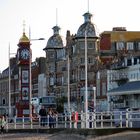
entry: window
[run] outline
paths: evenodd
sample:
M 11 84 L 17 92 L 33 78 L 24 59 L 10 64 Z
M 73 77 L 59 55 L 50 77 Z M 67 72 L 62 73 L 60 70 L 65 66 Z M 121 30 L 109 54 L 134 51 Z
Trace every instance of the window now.
M 76 45 L 74 45 L 72 46 L 73 50 L 73 55 L 76 51 Z
M 54 85 L 54 77 L 50 77 L 50 85 Z
M 140 42 L 138 42 L 138 50 L 140 50 Z
M 6 103 L 5 99 L 3 97 L 2 102 L 2 104 L 5 105 Z
M 85 63 L 85 58 L 81 58 L 80 60 L 82 65 L 83 64 Z
M 133 42 L 127 42 L 127 50 L 133 50 L 134 49 L 134 45 Z
M 49 67 L 49 71 L 52 72 L 56 71 L 55 70 L 55 66 L 51 65 Z
M 93 63 L 93 58 L 88 58 L 88 63 Z
M 95 49 L 95 43 L 93 42 L 88 42 L 88 48 L 91 49 Z
M 49 58 L 50 56 L 50 58 L 54 58 L 54 52 L 50 52 Z
M 80 72 L 80 79 L 83 80 L 85 79 L 85 69 L 83 67 Z
M 138 64 L 137 63 L 137 58 L 134 58 L 134 65 Z
M 80 49 L 84 49 L 85 47 L 85 43 L 83 42 L 81 42 L 79 43 Z
M 132 64 L 132 63 L 131 59 L 128 59 L 127 62 L 127 66 L 131 66 Z
M 106 83 L 104 81 L 102 84 L 102 95 L 106 95 Z
M 123 50 L 125 46 L 124 47 L 124 42 L 117 42 L 117 50 Z

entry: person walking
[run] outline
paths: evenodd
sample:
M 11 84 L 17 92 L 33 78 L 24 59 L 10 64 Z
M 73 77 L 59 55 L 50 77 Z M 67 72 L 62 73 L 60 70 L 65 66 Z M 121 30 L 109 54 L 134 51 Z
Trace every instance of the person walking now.
M 5 116 L 3 115 L 1 119 L 0 120 L 1 130 L 1 134 L 5 133 L 4 132 L 4 128 L 6 124 Z
M 47 115 L 47 113 L 45 108 L 44 107 L 43 105 L 39 111 L 40 118 L 41 124 L 41 126 L 45 126 L 47 119 L 46 121 Z

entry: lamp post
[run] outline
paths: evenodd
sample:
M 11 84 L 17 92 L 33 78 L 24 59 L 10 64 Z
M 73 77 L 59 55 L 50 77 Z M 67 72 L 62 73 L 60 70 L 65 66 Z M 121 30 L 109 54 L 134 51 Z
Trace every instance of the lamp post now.
M 8 108 L 9 112 L 8 110 L 8 114 L 10 117 L 12 112 L 11 109 L 11 72 L 10 59 L 10 55 L 15 55 L 17 53 L 11 53 L 10 50 L 10 42 L 9 44 L 8 56 L 9 62 L 9 91 L 8 100 L 9 98 L 8 103 Z
M 94 111 L 96 111 L 96 87 L 93 87 L 94 100 Z
M 67 92 L 67 96 L 68 108 L 69 113 L 71 111 L 70 106 L 70 66 L 69 53 L 67 55 L 67 60 L 68 74 L 68 79 Z
M 85 30 L 85 107 L 86 121 L 86 128 L 88 128 L 88 97 L 87 84 L 87 34 Z
M 32 56 L 31 49 L 30 47 L 30 52 L 29 65 L 29 117 L 32 117 L 32 106 L 31 102 L 32 96 L 32 79 L 31 68 L 32 58 L 31 54 Z M 45 40 L 45 38 L 31 39 L 30 35 L 29 33 L 29 38 L 30 42 L 33 41 Z

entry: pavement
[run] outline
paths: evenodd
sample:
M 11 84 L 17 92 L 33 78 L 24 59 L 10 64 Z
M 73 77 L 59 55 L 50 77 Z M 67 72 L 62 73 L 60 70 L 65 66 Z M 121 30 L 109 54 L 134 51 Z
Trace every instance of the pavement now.
M 5 133 L 0 135 L 0 140 L 140 140 L 140 132 L 138 131 L 139 132 L 133 131 L 126 131 L 128 132 L 123 132 L 110 135 L 106 136 L 100 136 L 102 137 L 98 136 L 99 137 L 93 136 L 87 136 L 85 137 L 84 135 L 74 134 L 67 134 L 57 133 L 53 134 L 37 133 Z

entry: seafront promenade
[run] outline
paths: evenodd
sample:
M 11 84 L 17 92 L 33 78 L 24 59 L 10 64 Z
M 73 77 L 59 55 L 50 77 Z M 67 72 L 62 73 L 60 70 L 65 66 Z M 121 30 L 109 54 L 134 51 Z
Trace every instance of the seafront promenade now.
M 117 131 L 111 134 L 111 130 L 109 135 L 108 130 L 107 131 L 108 134 L 107 135 L 103 135 L 103 133 L 99 132 L 96 134 L 89 132 L 89 134 L 88 135 L 82 131 L 78 130 L 79 131 L 71 130 L 64 130 L 56 132 L 56 130 L 55 129 L 53 134 L 52 131 L 53 131 L 52 129 L 51 133 L 45 132 L 45 131 L 41 133 L 37 132 L 39 133 L 27 132 L 28 131 L 24 132 L 22 130 L 22 133 L 18 132 L 8 132 L 0 135 L 0 140 L 139 140 L 140 136 L 140 131 L 133 130 L 118 130 L 118 133 Z M 78 133 L 73 133 L 73 131 L 77 132 Z M 94 133 L 94 130 L 93 131 Z

